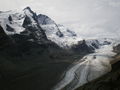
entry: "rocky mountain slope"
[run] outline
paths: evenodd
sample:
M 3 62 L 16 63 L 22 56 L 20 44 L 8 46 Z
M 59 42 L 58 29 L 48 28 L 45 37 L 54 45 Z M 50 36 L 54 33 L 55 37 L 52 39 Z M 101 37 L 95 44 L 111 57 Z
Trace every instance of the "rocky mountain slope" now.
M 0 15 L 0 24 L 3 28 L 6 34 L 9 35 L 13 36 L 15 35 L 19 36 L 18 35 L 26 36 L 24 37 L 29 41 L 43 43 L 47 43 L 51 41 L 57 44 L 58 46 L 66 48 L 70 47 L 74 44 L 78 44 L 78 40 L 79 41 L 83 40 L 79 37 L 78 37 L 76 33 L 68 28 L 67 28 L 62 25 L 56 24 L 52 19 L 47 16 L 42 14 L 38 14 L 38 15 L 33 11 L 32 11 L 30 7 L 26 7 L 24 10 L 20 11 L 13 11 L 1 12 Z M 95 43 L 97 42 L 94 42 L 92 39 L 93 43 Z
M 70 65 L 75 61 L 81 58 L 85 55 L 94 51 L 94 49 L 99 48 L 99 46 L 101 46 L 100 42 L 96 40 L 86 40 L 78 41 L 80 40 L 75 32 L 68 29 L 61 25 L 56 24 L 54 21 L 45 15 L 40 14 L 38 15 L 28 7 L 27 6 L 24 10 L 17 12 L 19 11 L 14 11 L 0 12 L 0 86 L 1 84 L 0 89 L 3 90 L 34 90 L 32 89 L 39 90 L 48 90 L 54 86 L 61 78 L 60 78 L 62 74 L 68 67 Z

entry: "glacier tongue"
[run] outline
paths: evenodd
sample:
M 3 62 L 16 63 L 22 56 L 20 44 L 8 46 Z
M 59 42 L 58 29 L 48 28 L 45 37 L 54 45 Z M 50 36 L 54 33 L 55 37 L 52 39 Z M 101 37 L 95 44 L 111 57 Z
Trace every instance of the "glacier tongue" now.
M 112 52 L 112 46 L 113 48 L 112 44 L 108 45 L 105 45 L 98 49 L 97 49 L 95 53 L 87 55 L 77 62 L 78 63 L 72 66 L 74 67 L 71 67 L 67 72 L 66 70 L 65 76 L 54 88 L 54 90 L 62 90 L 60 89 L 67 90 L 73 90 L 82 85 L 86 83 L 99 77 L 100 77 L 100 76 L 105 74 L 111 70 L 111 66 L 110 62 L 112 61 L 112 56 L 116 55 L 114 54 L 116 53 Z
M 55 43 L 59 46 L 61 47 L 68 48 L 76 44 L 78 44 L 78 42 L 84 39 L 81 34 L 82 34 L 81 32 L 80 36 L 76 31 L 80 29 L 77 29 L 74 31 L 68 28 L 63 26 L 64 25 L 57 24 L 49 17 L 45 15 L 41 14 L 38 15 L 29 8 L 31 7 L 26 7 L 24 10 L 20 11 L 13 11 L 1 12 L 0 15 L 0 24 L 8 35 L 21 34 L 23 32 L 24 32 L 28 31 L 29 33 L 25 34 L 27 35 L 32 31 L 33 31 L 34 31 L 35 37 L 39 39 L 46 36 L 47 38 Z M 92 39 L 94 40 L 90 39 L 92 40 L 85 40 L 87 41 L 87 45 L 94 48 L 95 44 L 93 46 L 93 43 L 96 43 L 96 47 L 100 45 L 98 44 L 97 46 L 97 41 L 95 39 L 97 38 Z M 32 30 L 31 31 L 30 31 L 28 30 Z M 45 35 L 40 35 L 43 34 Z

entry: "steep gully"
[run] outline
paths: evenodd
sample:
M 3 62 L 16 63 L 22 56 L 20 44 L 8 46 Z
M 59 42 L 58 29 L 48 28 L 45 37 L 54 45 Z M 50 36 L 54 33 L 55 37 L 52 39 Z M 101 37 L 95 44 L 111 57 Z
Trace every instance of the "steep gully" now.
M 74 90 L 80 86 L 84 84 L 101 76 L 105 74 L 110 71 L 111 71 L 111 64 L 110 64 L 112 60 L 114 55 L 115 55 L 117 54 L 112 51 L 113 47 L 112 45 L 103 45 L 105 46 L 100 47 L 102 48 L 96 49 L 95 53 L 90 54 L 85 56 L 75 64 L 67 71 L 66 72 L 64 78 L 52 89 L 55 90 Z

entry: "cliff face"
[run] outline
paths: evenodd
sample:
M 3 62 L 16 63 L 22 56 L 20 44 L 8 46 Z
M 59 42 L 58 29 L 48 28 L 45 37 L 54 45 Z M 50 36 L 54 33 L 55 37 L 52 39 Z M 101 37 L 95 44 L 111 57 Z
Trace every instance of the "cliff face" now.
M 114 48 L 114 52 L 116 52 L 119 56 L 120 52 L 120 44 L 119 44 L 115 47 Z
M 115 47 L 114 48 L 114 52 L 117 52 L 117 54 L 114 59 L 115 63 L 114 61 L 114 64 L 112 64 L 112 71 L 101 77 L 86 84 L 75 90 L 120 90 L 120 53 L 119 55 L 120 51 L 120 44 Z

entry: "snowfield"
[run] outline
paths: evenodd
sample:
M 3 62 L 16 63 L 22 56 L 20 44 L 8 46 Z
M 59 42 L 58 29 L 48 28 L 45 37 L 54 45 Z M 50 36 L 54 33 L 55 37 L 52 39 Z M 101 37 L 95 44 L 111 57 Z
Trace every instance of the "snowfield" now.
M 51 24 L 49 25 L 41 25 L 42 29 L 46 31 L 45 32 L 47 36 L 48 39 L 54 42 L 61 47 L 69 47 L 73 45 L 73 44 L 77 44 L 79 40 L 80 41 L 83 39 L 79 37 L 78 38 L 75 32 L 70 30 L 67 28 L 61 25 L 60 27 L 60 25 L 56 26 L 55 24 Z M 63 35 L 63 37 L 59 37 L 59 36 L 55 34 L 59 31 L 60 29 L 60 31 Z

